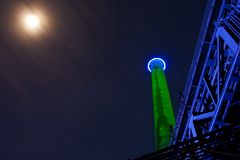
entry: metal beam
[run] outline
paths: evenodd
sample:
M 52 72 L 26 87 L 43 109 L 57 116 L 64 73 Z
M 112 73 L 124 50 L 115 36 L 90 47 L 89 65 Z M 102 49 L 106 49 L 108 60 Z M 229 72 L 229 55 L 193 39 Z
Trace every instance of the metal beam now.
M 196 130 L 194 126 L 193 120 L 193 116 L 191 116 L 191 119 L 189 125 L 189 129 L 190 129 L 193 136 L 194 137 L 198 136 L 197 135 Z
M 218 37 L 220 36 L 224 41 L 231 49 L 235 54 L 238 50 L 239 46 L 239 45 L 226 30 L 225 28 L 221 26 L 222 27 L 218 27 L 216 35 Z
M 209 118 L 212 118 L 213 117 L 215 112 L 214 111 L 205 113 L 195 116 L 193 116 L 193 120 L 201 120 Z

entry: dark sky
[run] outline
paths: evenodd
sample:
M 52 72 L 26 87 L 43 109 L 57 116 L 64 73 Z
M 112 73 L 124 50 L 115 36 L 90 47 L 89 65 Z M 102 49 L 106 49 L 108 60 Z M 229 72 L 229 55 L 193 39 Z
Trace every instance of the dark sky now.
M 154 151 L 153 121 L 150 73 L 146 70 L 146 65 L 149 59 L 157 55 L 165 59 L 168 66 L 166 72 L 173 103 L 176 110 L 178 106 L 177 97 L 177 92 L 183 90 L 200 28 L 206 1 L 177 0 L 53 0 L 0 0 L 0 134 L 0 159 L 5 160 L 115 160 L 123 160 L 136 157 Z M 36 34 L 26 32 L 19 23 L 19 16 L 22 10 L 27 10 L 35 12 L 40 12 L 46 17 L 41 32 Z

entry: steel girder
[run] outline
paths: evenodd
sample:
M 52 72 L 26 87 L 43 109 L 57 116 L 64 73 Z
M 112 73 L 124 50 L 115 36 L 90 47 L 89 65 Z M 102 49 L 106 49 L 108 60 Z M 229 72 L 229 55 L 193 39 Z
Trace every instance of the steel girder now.
M 184 91 L 182 101 L 180 106 L 176 124 L 173 134 L 173 143 L 198 136 L 234 122 L 234 120 L 228 121 L 231 107 L 234 106 L 238 106 L 238 112 L 240 107 L 240 95 L 240 54 L 239 56 L 240 48 L 240 0 L 210 0 L 208 3 L 204 18 L 203 24 L 201 30 L 196 48 L 193 61 L 190 70 L 186 85 Z
M 240 136 L 239 138 L 240 130 L 240 126 L 238 125 L 229 125 L 231 126 L 224 127 L 205 134 L 201 135 L 168 147 L 154 152 L 140 157 L 135 159 L 136 160 L 178 160 L 176 159 L 183 160 L 181 159 L 188 160 L 203 160 L 228 159 L 239 159 L 240 157 L 239 153 L 240 149 Z

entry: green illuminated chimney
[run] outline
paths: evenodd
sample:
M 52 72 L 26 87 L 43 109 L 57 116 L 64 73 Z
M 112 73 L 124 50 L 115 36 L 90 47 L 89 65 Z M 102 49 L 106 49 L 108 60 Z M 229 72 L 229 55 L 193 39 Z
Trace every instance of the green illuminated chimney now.
M 175 119 L 171 101 L 170 96 L 164 71 L 166 68 L 166 63 L 160 58 L 154 58 L 148 62 L 148 69 L 151 73 L 152 81 L 152 85 L 153 105 L 154 119 L 155 135 L 155 139 L 156 149 L 158 150 L 166 147 L 170 144 L 171 134 L 175 124 Z

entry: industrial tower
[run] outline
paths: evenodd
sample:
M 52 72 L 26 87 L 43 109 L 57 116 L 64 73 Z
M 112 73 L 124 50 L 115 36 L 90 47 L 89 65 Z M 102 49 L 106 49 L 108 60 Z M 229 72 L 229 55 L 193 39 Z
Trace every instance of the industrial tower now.
M 164 71 L 166 68 L 166 64 L 163 59 L 159 58 L 154 58 L 149 61 L 148 65 L 148 69 L 151 73 L 152 80 L 153 106 L 154 118 L 155 136 L 156 150 L 161 149 L 165 147 L 169 146 L 171 138 L 171 133 L 175 124 L 175 119 L 174 115 L 170 96 L 165 76 Z

